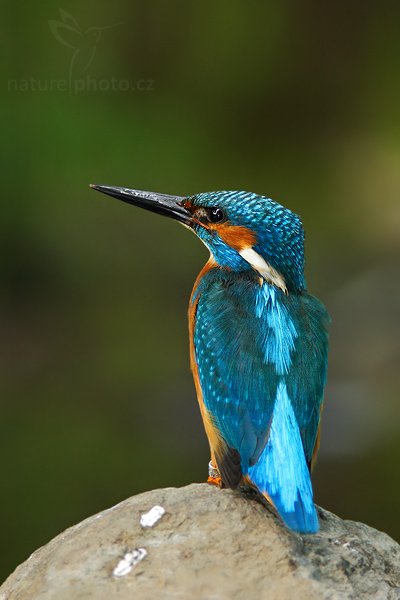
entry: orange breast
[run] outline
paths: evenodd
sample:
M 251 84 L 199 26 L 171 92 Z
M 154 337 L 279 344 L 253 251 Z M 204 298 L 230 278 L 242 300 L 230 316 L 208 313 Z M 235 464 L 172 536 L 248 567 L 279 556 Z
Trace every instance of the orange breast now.
M 226 446 L 222 438 L 213 421 L 212 417 L 205 406 L 199 376 L 198 367 L 195 354 L 194 337 L 194 331 L 198 299 L 193 301 L 194 294 L 203 276 L 210 270 L 217 266 L 212 256 L 197 276 L 193 289 L 189 306 L 188 316 L 189 326 L 190 354 L 190 361 L 197 397 L 202 418 L 207 437 L 209 442 L 211 454 L 211 459 L 215 465 L 219 457 L 223 456 Z

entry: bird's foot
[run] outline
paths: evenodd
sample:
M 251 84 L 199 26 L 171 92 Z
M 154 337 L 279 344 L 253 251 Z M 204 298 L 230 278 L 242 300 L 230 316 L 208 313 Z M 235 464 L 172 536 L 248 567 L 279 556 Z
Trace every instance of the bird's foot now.
M 208 466 L 209 474 L 207 481 L 208 484 L 215 485 L 218 487 L 222 487 L 223 486 L 221 477 L 219 471 L 214 465 L 212 461 L 210 461 Z
M 209 476 L 207 480 L 207 483 L 213 485 L 214 485 L 220 488 L 223 487 L 222 480 L 223 479 L 219 476 L 220 477 L 215 477 Z

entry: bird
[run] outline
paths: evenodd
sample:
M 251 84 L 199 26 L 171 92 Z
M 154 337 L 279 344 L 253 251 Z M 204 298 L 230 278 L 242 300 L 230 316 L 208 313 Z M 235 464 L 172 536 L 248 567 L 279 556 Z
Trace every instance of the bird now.
M 210 449 L 209 483 L 232 489 L 247 485 L 263 497 L 274 509 L 288 529 L 301 534 L 312 534 L 319 530 L 318 514 L 314 503 L 311 473 L 319 449 L 321 420 L 327 371 L 330 316 L 322 303 L 307 291 L 304 273 L 304 231 L 300 216 L 268 197 L 245 191 L 219 191 L 180 196 L 95 184 L 94 189 L 128 203 L 174 219 L 196 234 L 209 250 L 209 258 L 195 281 L 188 308 L 191 368 L 201 414 Z
M 52 19 L 48 21 L 49 28 L 56 40 L 73 51 L 69 69 L 69 86 L 71 86 L 73 75 L 80 76 L 87 72 L 94 60 L 98 44 L 102 36 L 103 31 L 117 27 L 120 23 L 100 27 L 96 26 L 85 29 L 82 28 L 74 17 L 62 9 L 59 9 L 61 21 Z

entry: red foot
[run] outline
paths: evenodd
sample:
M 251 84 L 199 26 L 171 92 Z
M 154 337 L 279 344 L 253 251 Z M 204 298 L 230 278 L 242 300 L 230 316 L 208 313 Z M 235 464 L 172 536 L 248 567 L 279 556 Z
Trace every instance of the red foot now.
M 221 488 L 222 486 L 222 481 L 221 477 L 215 477 L 209 476 L 207 480 L 207 483 L 212 485 L 216 485 L 216 486 Z

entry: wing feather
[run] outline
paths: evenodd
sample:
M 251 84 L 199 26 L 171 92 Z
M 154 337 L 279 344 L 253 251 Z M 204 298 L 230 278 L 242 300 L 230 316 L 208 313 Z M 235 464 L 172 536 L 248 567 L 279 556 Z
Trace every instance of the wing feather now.
M 285 384 L 299 429 L 307 463 L 310 465 L 316 441 L 326 374 L 327 352 L 327 327 L 329 318 L 323 305 L 307 293 L 286 295 L 266 283 L 260 286 L 258 279 L 251 274 L 234 275 L 220 269 L 211 269 L 202 279 L 192 300 L 197 302 L 194 335 L 195 350 L 204 402 L 228 447 L 240 453 L 242 473 L 247 473 L 249 468 L 256 463 L 267 444 L 278 386 L 281 382 Z

